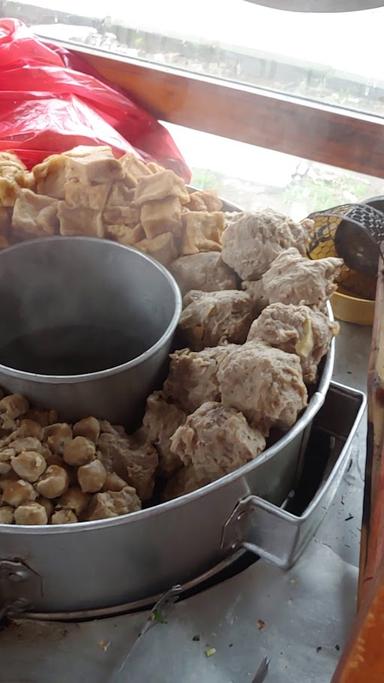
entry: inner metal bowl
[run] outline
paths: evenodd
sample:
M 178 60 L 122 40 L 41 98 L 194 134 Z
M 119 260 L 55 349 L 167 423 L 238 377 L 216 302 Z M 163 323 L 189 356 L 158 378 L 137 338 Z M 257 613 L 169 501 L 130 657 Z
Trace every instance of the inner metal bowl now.
M 135 428 L 141 416 L 146 398 L 163 378 L 171 343 L 181 310 L 181 294 L 171 274 L 158 263 L 136 250 L 108 241 L 83 237 L 52 237 L 21 243 L 0 253 L 0 383 L 7 391 L 24 394 L 36 407 L 55 407 L 63 420 L 71 421 L 91 415 L 125 425 L 128 429 Z

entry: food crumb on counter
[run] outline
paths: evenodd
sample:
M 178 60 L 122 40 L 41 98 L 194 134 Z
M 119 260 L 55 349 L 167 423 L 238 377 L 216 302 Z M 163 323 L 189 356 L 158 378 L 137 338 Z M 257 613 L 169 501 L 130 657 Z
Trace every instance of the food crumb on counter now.
M 212 647 L 207 647 L 205 651 L 205 655 L 206 657 L 210 657 L 216 654 L 216 648 Z
M 108 650 L 111 644 L 111 641 L 108 641 L 102 640 L 98 642 L 99 647 L 105 652 Z
M 168 623 L 161 611 L 157 609 L 156 609 L 152 612 L 151 619 L 152 621 L 157 623 L 166 624 Z
M 194 635 L 192 639 L 193 642 L 199 642 L 200 640 L 200 635 Z
M 266 622 L 264 620 L 260 619 L 258 619 L 257 622 L 257 626 L 258 630 L 263 630 L 266 626 Z

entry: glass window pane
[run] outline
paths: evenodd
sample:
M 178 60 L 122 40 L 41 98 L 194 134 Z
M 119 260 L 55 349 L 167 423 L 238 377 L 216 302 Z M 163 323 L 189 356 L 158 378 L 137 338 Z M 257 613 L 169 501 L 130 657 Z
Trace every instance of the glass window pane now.
M 163 122 L 170 131 L 192 169 L 192 184 L 200 188 L 216 190 L 220 196 L 246 210 L 269 207 L 286 213 L 298 221 L 313 211 L 320 210 L 340 204 L 364 200 L 384 193 L 384 180 L 328 166 L 278 152 L 257 147 Z
M 378 115 L 384 114 L 384 61 L 382 57 L 382 28 L 384 24 L 384 7 L 364 11 L 330 14 L 302 13 L 277 10 L 240 0 L 196 0 L 192 3 L 185 0 L 142 0 L 128 4 L 120 0 L 109 0 L 107 17 L 105 4 L 87 0 L 79 3 L 74 0 L 41 0 L 17 2 L 4 0 L 0 11 L 3 16 L 17 16 L 26 20 L 40 34 L 135 57 L 263 87 Z

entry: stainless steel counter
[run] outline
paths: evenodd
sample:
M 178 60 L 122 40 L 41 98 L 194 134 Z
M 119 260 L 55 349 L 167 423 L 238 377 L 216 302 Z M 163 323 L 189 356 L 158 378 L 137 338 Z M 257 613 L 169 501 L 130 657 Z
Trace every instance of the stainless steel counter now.
M 366 424 L 364 419 L 352 444 L 350 463 L 338 493 L 321 526 L 299 561 L 291 570 L 284 572 L 260 560 L 232 578 L 175 605 L 166 623 L 157 623 L 137 641 L 123 669 L 119 670 L 129 649 L 136 639 L 147 617 L 145 612 L 84 623 L 17 622 L 0 632 L 0 683 L 251 683 L 262 657 L 267 656 L 271 659 L 266 683 L 329 683 L 354 615 L 355 607 L 364 468 Z M 370 339 L 370 329 L 344 324 L 336 345 L 336 362 L 334 378 L 341 383 L 365 390 Z

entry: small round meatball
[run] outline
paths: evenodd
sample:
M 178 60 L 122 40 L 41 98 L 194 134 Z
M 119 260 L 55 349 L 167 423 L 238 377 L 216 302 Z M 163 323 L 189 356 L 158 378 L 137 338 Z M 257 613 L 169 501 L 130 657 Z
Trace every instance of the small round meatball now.
M 12 394 L 5 397 L 0 400 L 0 412 L 5 412 L 11 419 L 15 419 L 23 415 L 28 411 L 29 407 L 28 402 L 26 398 L 18 394 Z
M 6 506 L 2 506 L 4 507 L 0 507 L 0 524 L 12 524 L 14 521 L 14 510 L 12 507 Z
M 98 493 L 94 496 L 88 511 L 87 520 L 90 521 L 115 517 L 137 511 L 141 509 L 141 502 L 133 487 L 127 486 L 121 491 L 117 492 L 107 491 L 102 493 Z
M 46 448 L 46 450 L 44 453 L 44 457 L 46 461 L 48 466 L 53 465 L 63 466 L 63 460 L 61 456 L 56 453 L 52 452 L 49 448 Z
M 30 419 L 38 423 L 43 428 L 58 422 L 58 413 L 54 410 L 39 410 L 31 409 L 25 414 L 25 418 Z
M 11 466 L 9 462 L 1 462 L 0 460 L 0 476 L 3 475 L 5 475 L 9 473 L 11 469 Z
M 80 436 L 85 437 L 91 441 L 96 443 L 100 434 L 100 421 L 93 417 L 87 417 L 77 422 L 73 427 L 73 432 L 75 436 Z
M 14 507 L 36 500 L 37 495 L 31 483 L 18 479 L 20 480 L 9 480 L 1 482 L 1 485 L 3 490 L 2 499 L 3 503 L 6 503 Z
M 17 436 L 22 438 L 27 437 L 33 437 L 42 440 L 43 434 L 43 430 L 40 424 L 34 420 L 28 419 L 22 419 L 19 426 L 17 430 Z
M 78 519 L 76 515 L 72 510 L 68 509 L 62 509 L 55 512 L 54 513 L 51 518 L 51 524 L 68 524 L 78 522 Z
M 0 452 L 0 475 L 4 475 L 8 474 L 11 470 L 11 459 L 16 453 L 15 449 L 9 448 L 3 448 Z
M 50 465 L 45 472 L 42 478 L 36 485 L 39 494 L 49 499 L 55 498 L 60 496 L 67 490 L 69 483 L 69 477 L 67 472 L 64 468 L 57 465 Z
M 86 465 L 96 458 L 96 451 L 94 443 L 93 443 L 83 436 L 77 436 L 65 445 L 63 456 L 64 461 L 69 465 L 78 466 Z
M 103 489 L 105 491 L 120 491 L 127 486 L 127 482 L 122 479 L 119 475 L 114 472 L 108 472 L 106 480 Z
M 47 515 L 48 520 L 49 520 L 54 510 L 54 504 L 49 500 L 45 498 L 41 497 L 40 497 L 35 501 L 39 504 L 45 508 Z
M 86 508 L 89 502 L 90 496 L 86 493 L 85 493 L 78 487 L 73 486 L 68 489 L 58 501 L 58 507 L 74 511 L 78 517 Z
M 103 464 L 98 460 L 94 460 L 94 461 L 86 465 L 79 467 L 77 474 L 79 483 L 82 491 L 88 493 L 94 493 L 100 491 L 104 486 L 107 476 L 107 472 Z
M 72 440 L 72 430 L 70 426 L 66 423 L 58 423 L 47 426 L 44 431 L 44 436 L 50 449 L 55 453 L 62 455 L 66 444 Z
M 45 470 L 46 470 L 47 464 L 44 458 L 40 453 L 33 451 L 24 451 L 17 455 L 11 458 L 12 469 L 22 478 L 32 483 L 38 480 Z
M 31 437 L 26 437 L 22 438 L 17 438 L 10 440 L 9 447 L 14 449 L 16 452 L 18 454 L 24 451 L 35 451 L 40 453 L 44 452 L 45 448 L 38 438 Z
M 47 524 L 48 520 L 47 514 L 45 508 L 41 505 L 35 502 L 34 502 L 17 507 L 14 513 L 15 521 L 16 524 L 25 525 L 42 525 Z
M 18 426 L 17 421 L 10 417 L 7 413 L 4 413 L 0 415 L 0 426 L 3 431 L 10 432 L 14 432 L 17 430 Z

